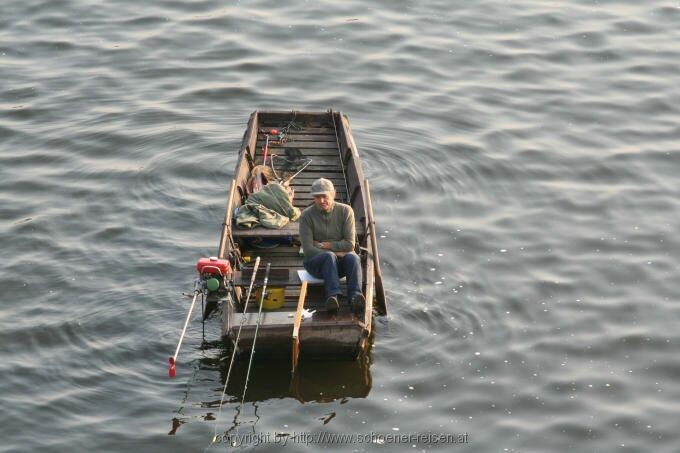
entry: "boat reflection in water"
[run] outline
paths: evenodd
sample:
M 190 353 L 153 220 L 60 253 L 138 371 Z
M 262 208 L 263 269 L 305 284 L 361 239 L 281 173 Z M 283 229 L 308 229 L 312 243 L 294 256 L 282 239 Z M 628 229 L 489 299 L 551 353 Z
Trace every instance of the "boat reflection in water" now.
M 271 399 L 293 398 L 304 404 L 309 402 L 324 403 L 351 398 L 366 398 L 370 392 L 372 385 L 372 379 L 370 371 L 371 359 L 371 347 L 367 351 L 361 352 L 355 360 L 300 360 L 295 373 L 291 372 L 290 358 L 279 360 L 265 360 L 261 357 L 253 361 L 248 380 L 244 402 L 254 404 L 256 420 L 263 415 L 257 413 L 257 403 Z M 247 421 L 239 418 L 239 406 L 242 398 L 248 370 L 248 360 L 235 360 L 222 405 L 219 429 L 226 435 L 243 423 L 249 424 L 253 420 Z M 201 370 L 215 370 L 219 365 L 220 379 L 220 388 L 212 387 L 220 397 L 226 378 L 231 357 L 230 351 L 225 349 L 221 353 L 219 358 L 202 357 L 197 373 Z M 197 417 L 205 421 L 215 421 L 218 415 L 220 404 L 219 397 L 213 400 L 201 402 L 200 407 L 209 411 Z M 191 419 L 185 411 L 186 407 L 178 409 L 178 416 L 174 417 L 168 434 L 175 435 L 180 427 Z M 187 396 L 191 392 L 187 388 Z
M 252 364 L 245 397 L 246 402 L 261 401 L 274 398 L 294 398 L 301 402 L 328 402 L 345 398 L 365 398 L 371 390 L 372 380 L 370 372 L 370 350 L 364 353 L 360 353 L 358 358 L 350 361 L 324 360 L 301 360 L 295 372 L 291 373 L 291 360 L 255 360 Z M 225 402 L 240 402 L 246 381 L 248 361 L 236 360 L 233 366 L 225 397 Z M 220 370 L 222 384 L 226 379 L 230 357 L 228 352 L 221 363 Z

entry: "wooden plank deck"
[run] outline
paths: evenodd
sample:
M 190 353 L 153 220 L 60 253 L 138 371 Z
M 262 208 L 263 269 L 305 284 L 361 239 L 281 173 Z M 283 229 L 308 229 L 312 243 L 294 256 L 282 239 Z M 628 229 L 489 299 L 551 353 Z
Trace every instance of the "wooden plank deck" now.
M 298 162 L 303 164 L 307 158 L 311 158 L 313 162 L 293 180 L 291 185 L 295 191 L 293 205 L 302 210 L 309 206 L 313 203 L 313 197 L 310 193 L 312 182 L 319 178 L 325 178 L 332 181 L 336 190 L 336 200 L 343 203 L 348 203 L 347 189 L 340 161 L 340 155 L 334 128 L 303 127 L 299 130 L 292 131 L 288 134 L 289 139 L 282 144 L 269 144 L 269 155 L 275 155 L 285 157 L 285 149 L 297 149 L 300 153 Z M 250 229 L 242 229 L 234 228 L 232 233 L 234 237 L 243 238 L 265 237 L 269 238 L 276 237 L 299 236 L 299 223 L 291 222 L 281 229 L 269 229 L 261 227 L 257 227 Z M 263 134 L 259 132 L 257 140 L 254 163 L 260 166 L 263 162 L 263 149 L 265 145 Z M 280 175 L 284 175 L 286 162 L 282 159 L 274 158 L 274 167 Z M 260 132 L 287 125 L 280 122 L 273 124 L 269 121 L 259 127 Z M 361 237 L 364 233 L 363 225 L 358 224 L 356 233 Z M 294 173 L 299 167 L 288 171 Z M 267 165 L 271 165 L 268 157 Z
M 312 158 L 312 163 L 293 180 L 291 185 L 296 192 L 292 204 L 302 210 L 313 204 L 313 197 L 310 193 L 312 181 L 322 177 L 332 180 L 336 188 L 336 201 L 347 203 L 348 198 L 344 175 L 342 170 L 336 133 L 329 119 L 323 127 L 320 121 L 307 122 L 299 129 L 291 128 L 285 142 L 281 144 L 269 143 L 269 155 L 286 156 L 286 150 L 294 148 L 299 163 L 304 164 L 307 158 Z M 258 249 L 250 246 L 242 253 L 250 255 L 253 263 L 256 256 L 260 256 L 260 269 L 257 280 L 261 285 L 266 263 L 271 263 L 269 286 L 286 286 L 284 307 L 272 312 L 295 311 L 301 283 L 297 274 L 297 269 L 303 269 L 303 258 L 299 253 L 299 245 L 281 245 L 271 249 Z M 283 228 L 274 230 L 261 227 L 245 230 L 234 228 L 232 234 L 236 239 L 247 240 L 259 237 L 291 237 L 299 244 L 299 222 L 291 222 Z M 262 164 L 265 141 L 263 131 L 268 131 L 273 128 L 280 129 L 288 125 L 289 121 L 275 121 L 265 118 L 261 118 L 255 143 L 254 164 L 258 165 Z M 318 285 L 309 285 L 306 308 L 323 310 L 323 287 Z M 252 262 L 235 278 L 235 284 L 249 285 L 252 268 Z M 274 162 L 277 173 L 282 174 L 286 170 L 293 173 L 300 167 L 286 167 L 287 161 L 275 157 Z M 276 319 L 269 315 L 266 319 Z

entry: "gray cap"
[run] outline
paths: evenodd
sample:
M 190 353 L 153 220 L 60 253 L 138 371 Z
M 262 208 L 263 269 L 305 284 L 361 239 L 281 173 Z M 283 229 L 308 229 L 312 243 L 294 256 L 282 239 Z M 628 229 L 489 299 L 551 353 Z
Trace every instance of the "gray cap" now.
M 313 182 L 311 188 L 311 195 L 334 194 L 335 190 L 333 184 L 330 180 L 324 178 L 320 178 Z

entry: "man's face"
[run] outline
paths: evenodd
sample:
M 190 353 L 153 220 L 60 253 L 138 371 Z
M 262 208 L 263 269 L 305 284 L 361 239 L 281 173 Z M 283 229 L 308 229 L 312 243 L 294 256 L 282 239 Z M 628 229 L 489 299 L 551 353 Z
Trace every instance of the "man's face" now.
M 333 204 L 334 200 L 334 193 L 327 193 L 325 194 L 314 195 L 314 202 L 318 209 L 324 212 L 329 212 Z

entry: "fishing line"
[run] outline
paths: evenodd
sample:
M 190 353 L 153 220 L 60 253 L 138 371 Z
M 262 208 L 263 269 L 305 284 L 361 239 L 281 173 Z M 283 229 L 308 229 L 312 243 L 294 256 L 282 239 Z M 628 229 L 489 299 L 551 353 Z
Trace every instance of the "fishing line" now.
M 259 304 L 258 315 L 256 327 L 253 339 L 253 342 L 245 381 L 244 388 L 240 405 L 239 413 L 242 411 L 246 393 L 251 369 L 254 355 L 257 336 L 261 322 L 261 317 L 263 304 L 266 292 L 271 263 L 267 263 L 263 285 Z M 238 424 L 237 429 L 238 431 Z

